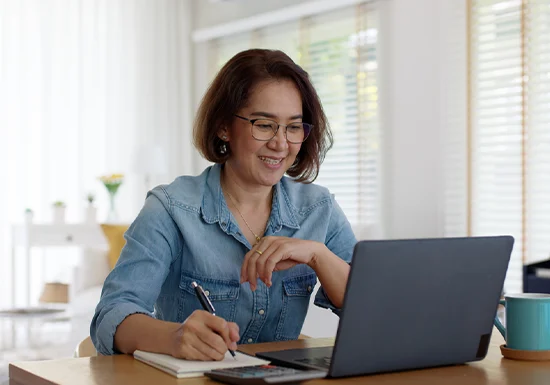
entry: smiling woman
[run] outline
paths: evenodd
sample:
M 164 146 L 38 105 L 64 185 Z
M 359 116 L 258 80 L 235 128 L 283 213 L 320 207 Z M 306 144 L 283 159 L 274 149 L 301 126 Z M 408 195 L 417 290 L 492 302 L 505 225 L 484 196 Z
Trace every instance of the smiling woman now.
M 130 353 L 137 349 L 168 354 L 188 359 L 221 360 L 228 349 L 236 349 L 236 343 L 253 343 L 297 338 L 304 322 L 312 292 L 318 279 L 321 285 L 314 303 L 337 312 L 342 305 L 352 252 L 356 241 L 349 222 L 328 190 L 312 183 L 318 174 L 321 161 L 332 144 L 331 134 L 320 101 L 307 73 L 281 51 L 255 49 L 238 53 L 223 67 L 205 95 L 199 108 L 194 128 L 195 145 L 204 156 L 215 164 L 196 177 L 182 176 L 169 185 L 159 186 L 151 191 L 141 212 L 126 234 L 126 244 L 115 267 L 105 282 L 103 293 L 91 326 L 91 335 L 95 346 L 101 354 Z M 216 315 L 203 311 L 191 285 L 194 281 L 202 286 L 217 310 Z
M 238 110 L 239 116 L 246 115 L 253 119 L 245 118 L 246 122 L 241 119 L 234 119 L 231 125 L 221 127 L 218 134 L 231 151 L 231 155 L 225 163 L 224 174 L 232 184 L 236 184 L 243 188 L 248 185 L 253 189 L 260 186 L 266 186 L 270 188 L 278 182 L 287 170 L 297 163 L 297 156 L 301 149 L 304 136 L 303 132 L 298 136 L 302 139 L 297 143 L 291 143 L 287 140 L 288 126 L 302 126 L 301 115 L 302 106 L 300 94 L 293 82 L 286 80 L 275 80 L 271 81 L 263 81 L 253 87 L 249 101 Z M 283 130 L 279 130 L 279 123 L 273 120 L 268 119 L 268 117 L 287 123 Z M 230 183 L 225 183 L 225 191 L 231 191 Z
M 247 130 L 254 140 L 265 141 L 274 138 L 279 126 L 275 126 L 284 122 L 273 120 L 280 119 L 287 119 L 289 123 L 298 123 L 306 126 L 307 134 L 300 142 L 292 140 L 293 144 L 300 144 L 298 158 L 286 171 L 291 177 L 297 177 L 299 181 L 312 181 L 317 177 L 320 165 L 326 153 L 332 146 L 332 134 L 330 130 L 317 93 L 310 81 L 308 74 L 281 51 L 261 50 L 252 49 L 237 54 L 221 69 L 209 88 L 197 113 L 194 131 L 195 145 L 207 160 L 217 163 L 223 163 L 231 157 L 231 146 L 226 146 L 229 150 L 224 153 L 219 152 L 220 147 L 228 142 L 220 136 L 220 127 L 226 130 L 234 125 L 235 118 L 248 120 L 253 126 Z M 260 130 L 266 130 L 265 124 L 255 124 L 251 122 L 262 123 L 261 117 L 269 120 L 268 136 Z M 280 105 L 281 111 L 273 111 L 274 105 Z M 245 118 L 243 111 L 251 115 Z M 293 96 L 292 100 L 285 99 Z M 282 117 L 283 112 L 288 114 Z M 284 133 L 289 132 L 287 127 Z

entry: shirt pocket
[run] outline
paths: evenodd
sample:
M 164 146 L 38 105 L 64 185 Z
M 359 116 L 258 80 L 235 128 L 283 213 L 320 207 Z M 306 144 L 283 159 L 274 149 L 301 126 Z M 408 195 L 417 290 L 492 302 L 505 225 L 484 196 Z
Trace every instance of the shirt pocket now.
M 308 310 L 310 298 L 317 280 L 315 272 L 304 275 L 287 277 L 282 280 L 283 290 L 283 303 L 275 338 L 278 340 L 290 340 L 297 339 L 301 330 Z
M 202 287 L 210 300 L 215 310 L 216 315 L 230 322 L 235 321 L 237 303 L 239 296 L 240 288 L 240 284 L 239 280 L 221 279 L 201 276 L 187 272 L 182 271 L 179 287 L 181 291 L 182 299 L 178 317 L 181 323 L 196 310 L 204 310 L 196 296 L 192 283 L 195 282 Z

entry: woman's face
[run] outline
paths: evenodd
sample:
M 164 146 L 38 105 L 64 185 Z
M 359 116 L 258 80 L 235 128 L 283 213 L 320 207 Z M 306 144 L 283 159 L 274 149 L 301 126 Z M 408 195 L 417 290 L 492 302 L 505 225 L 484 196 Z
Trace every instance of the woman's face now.
M 302 144 L 295 144 L 287 142 L 284 127 L 280 127 L 275 137 L 268 141 L 258 141 L 252 136 L 251 123 L 235 117 L 231 126 L 220 135 L 226 135 L 231 149 L 231 155 L 227 162 L 242 183 L 260 186 L 273 186 L 279 181 L 294 162 Z M 252 90 L 247 105 L 235 113 L 249 119 L 267 118 L 284 125 L 294 122 L 302 122 L 302 105 L 301 96 L 293 81 L 287 80 L 260 81 Z

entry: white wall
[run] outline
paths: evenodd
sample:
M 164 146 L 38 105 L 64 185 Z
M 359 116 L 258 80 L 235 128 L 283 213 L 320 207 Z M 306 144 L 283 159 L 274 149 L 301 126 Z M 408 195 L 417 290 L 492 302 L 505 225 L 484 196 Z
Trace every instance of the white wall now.
M 451 14 L 448 10 L 450 4 L 461 0 L 382 0 L 380 5 L 382 15 L 380 35 L 381 43 L 379 67 L 382 73 L 380 90 L 384 154 L 383 163 L 383 237 L 390 238 L 433 237 L 443 236 L 443 192 L 444 184 L 442 166 L 443 154 L 441 148 L 442 96 L 445 89 L 443 60 L 446 28 Z M 195 0 L 194 29 L 209 27 L 295 4 L 295 1 L 237 1 L 214 5 L 202 0 Z M 335 335 L 338 318 L 328 311 L 311 305 L 302 333 L 318 337 Z M 195 54 L 195 67 L 204 62 L 206 53 L 200 48 Z M 202 92 L 201 76 L 195 76 L 195 97 L 199 98 Z M 195 75 L 205 70 L 203 65 Z
M 442 4 L 449 0 L 386 0 L 384 4 L 382 27 L 380 32 L 382 56 L 380 67 L 384 75 L 381 87 L 381 96 L 384 157 L 384 223 L 385 235 L 389 238 L 430 237 L 442 235 L 443 213 L 441 207 L 443 184 L 441 164 L 442 160 L 440 141 L 441 55 L 441 29 Z
M 302 3 L 306 3 L 310 0 L 241 0 L 222 2 L 213 2 L 209 0 L 192 0 L 194 9 L 193 14 L 194 29 L 200 29 L 210 27 L 259 14 L 271 11 L 275 11 L 282 8 Z

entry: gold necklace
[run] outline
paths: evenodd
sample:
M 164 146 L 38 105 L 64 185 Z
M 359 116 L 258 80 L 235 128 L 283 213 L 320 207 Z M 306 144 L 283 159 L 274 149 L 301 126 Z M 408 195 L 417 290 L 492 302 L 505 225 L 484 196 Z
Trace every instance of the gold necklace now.
M 245 224 L 249 230 L 254 236 L 256 241 L 252 246 L 254 247 L 255 246 L 260 242 L 262 237 L 255 233 L 250 226 L 243 215 L 240 211 L 236 203 L 231 194 L 222 187 L 222 191 L 223 191 L 227 194 L 231 201 L 233 205 L 243 220 Z M 266 224 L 266 229 L 267 227 L 267 222 Z M 264 232 L 265 234 L 265 228 L 264 230 L 263 234 Z

